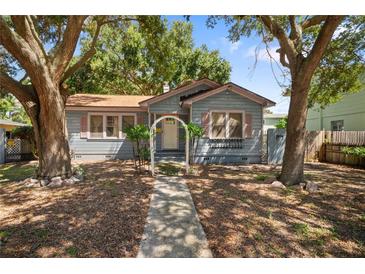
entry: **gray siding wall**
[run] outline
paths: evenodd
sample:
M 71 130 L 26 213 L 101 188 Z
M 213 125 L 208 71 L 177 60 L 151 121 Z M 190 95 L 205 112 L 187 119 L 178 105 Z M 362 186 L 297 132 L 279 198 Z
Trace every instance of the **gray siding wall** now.
M 164 100 L 150 105 L 150 112 L 155 113 L 177 113 L 188 114 L 190 110 L 186 109 L 182 109 L 180 106 L 180 97 L 192 94 L 202 90 L 205 90 L 210 88 L 212 88 L 208 86 L 203 84 L 196 87 L 185 92 L 168 98 Z
M 76 160 L 94 160 L 117 159 L 132 159 L 133 157 L 132 146 L 131 142 L 126 139 L 107 140 L 81 139 L 80 136 L 80 119 L 82 115 L 87 115 L 87 112 L 79 111 L 66 111 L 67 126 L 68 132 L 70 149 Z M 143 115 L 146 125 L 147 123 L 147 113 L 141 113 L 138 115 Z
M 208 138 L 201 138 L 198 142 L 195 155 L 195 161 L 199 163 L 261 163 L 262 132 L 262 123 L 263 119 L 262 114 L 262 106 L 259 104 L 230 91 L 223 91 L 223 92 L 216 94 L 192 104 L 192 122 L 201 125 L 201 116 L 203 112 L 208 112 L 211 110 L 242 110 L 252 115 L 252 125 L 253 133 L 252 138 L 240 140 L 227 147 L 227 140 L 222 140 L 214 142 Z
M 149 109 L 151 113 L 156 113 L 158 119 L 159 115 L 157 114 L 177 113 L 187 115 L 189 115 L 189 109 L 184 109 L 180 107 L 180 97 L 189 95 L 197 92 L 203 90 L 210 89 L 211 87 L 207 85 L 203 84 L 194 88 L 175 96 L 170 97 L 162 101 L 151 104 Z M 183 128 L 179 128 L 179 150 L 185 150 L 185 131 Z M 162 145 L 161 134 L 157 134 L 156 139 L 156 151 L 162 151 Z M 158 123 L 156 128 L 162 128 L 162 123 Z M 184 122 L 189 122 L 188 120 Z

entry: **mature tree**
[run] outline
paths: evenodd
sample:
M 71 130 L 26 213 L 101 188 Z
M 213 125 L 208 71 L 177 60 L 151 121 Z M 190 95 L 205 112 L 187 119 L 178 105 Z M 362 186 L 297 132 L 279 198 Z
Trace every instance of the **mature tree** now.
M 1 59 L 0 86 L 15 96 L 24 107 L 32 122 L 39 159 L 39 176 L 48 177 L 63 175 L 71 176 L 71 165 L 65 118 L 65 104 L 68 92 L 64 84 L 65 80 L 81 67 L 95 52 L 95 46 L 100 31 L 103 25 L 114 23 L 116 28 L 136 21 L 143 25 L 150 25 L 151 21 L 159 23 L 160 19 L 156 17 L 140 18 L 133 17 L 79 16 L 15 16 L 7 17 L 1 16 L 0 21 L 0 39 L 1 51 L 7 57 Z M 93 38 L 88 49 L 74 62 L 70 65 L 73 56 L 81 33 L 86 29 L 93 30 Z M 13 68 L 24 70 L 26 76 L 20 80 L 14 80 Z M 16 60 L 15 64 L 10 62 L 12 58 Z
M 229 36 L 231 40 L 236 41 L 242 36 L 249 36 L 253 33 L 259 35 L 264 43 L 268 44 L 276 39 L 279 45 L 280 64 L 290 74 L 290 100 L 287 129 L 287 135 L 282 170 L 280 178 L 286 185 L 297 184 L 303 180 L 303 172 L 305 140 L 305 127 L 308 103 L 317 101 L 324 103 L 334 96 L 343 92 L 358 89 L 358 83 L 359 76 L 364 67 L 364 17 L 322 16 L 242 16 L 224 17 L 226 23 L 231 25 Z M 217 17 L 211 17 L 207 24 L 213 26 Z
M 163 24 L 163 30 L 153 42 L 149 38 L 144 28 L 136 24 L 121 28 L 115 28 L 106 25 L 101 32 L 100 37 L 96 45 L 96 53 L 85 66 L 72 76 L 67 83 L 73 92 L 79 92 L 117 94 L 138 94 L 151 95 L 161 93 L 163 83 L 168 82 L 172 88 L 187 80 L 196 79 L 206 77 L 223 83 L 229 80 L 231 68 L 229 62 L 221 58 L 218 51 L 209 51 L 205 45 L 195 49 L 192 34 L 192 24 L 184 21 L 174 21 L 170 27 L 166 19 Z M 88 48 L 92 38 L 89 34 L 82 42 L 82 51 Z

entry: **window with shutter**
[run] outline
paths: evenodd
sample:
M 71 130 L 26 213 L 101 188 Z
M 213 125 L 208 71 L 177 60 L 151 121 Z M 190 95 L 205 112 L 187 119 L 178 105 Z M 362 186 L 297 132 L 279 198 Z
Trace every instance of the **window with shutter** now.
M 90 138 L 103 138 L 103 116 L 101 115 L 90 115 Z
M 225 138 L 226 136 L 226 124 L 225 113 L 223 112 L 213 112 L 212 115 L 212 126 L 211 137 L 214 138 Z
M 236 110 L 238 111 L 232 110 L 220 110 L 211 112 L 210 119 L 210 138 L 215 139 L 241 139 L 244 137 L 243 135 L 245 124 L 244 119 L 245 121 L 244 111 Z
M 228 119 L 229 127 L 228 138 L 242 138 L 242 113 L 229 113 L 229 121 Z

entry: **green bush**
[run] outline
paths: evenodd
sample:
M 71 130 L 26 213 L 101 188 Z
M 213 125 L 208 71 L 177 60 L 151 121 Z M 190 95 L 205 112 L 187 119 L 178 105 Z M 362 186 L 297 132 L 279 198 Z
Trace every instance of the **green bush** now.
M 287 126 L 287 119 L 288 121 L 287 117 L 285 118 L 281 118 L 275 126 L 277 127 L 275 128 L 281 129 L 285 129 Z
M 149 151 L 148 145 L 148 141 L 150 137 L 150 132 L 148 127 L 142 124 L 137 124 L 137 125 L 126 128 L 125 131 L 128 139 L 133 142 L 133 152 L 135 165 L 136 167 L 136 160 L 137 158 L 139 163 L 139 167 L 148 159 Z
M 344 147 L 342 150 L 345 154 L 352 155 L 360 157 L 365 157 L 365 147 L 363 146 L 358 146 L 356 147 Z
M 198 125 L 191 122 L 190 121 L 187 125 L 188 130 L 190 139 L 199 138 L 203 136 L 203 128 Z
M 189 134 L 190 139 L 193 147 L 192 152 L 192 154 L 190 159 L 193 163 L 193 159 L 195 158 L 195 149 L 197 140 L 202 137 L 204 132 L 203 128 L 198 125 L 191 122 L 190 121 L 187 125 L 187 127 Z

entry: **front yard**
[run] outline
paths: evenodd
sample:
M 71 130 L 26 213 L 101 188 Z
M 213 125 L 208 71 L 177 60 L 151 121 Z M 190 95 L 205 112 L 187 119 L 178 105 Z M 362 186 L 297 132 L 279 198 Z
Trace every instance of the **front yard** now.
M 269 176 L 277 175 L 280 170 L 261 165 L 241 166 L 225 166 L 217 165 L 199 167 L 200 172 L 185 177 L 191 193 L 210 246 L 215 257 L 365 257 L 365 171 L 341 166 L 315 163 L 305 165 L 305 178 L 318 182 L 320 191 L 310 193 L 291 187 L 284 189 L 273 188 L 263 181 Z M 69 186 L 54 188 L 28 188 L 16 182 L 31 175 L 35 167 L 35 163 L 2 165 L 0 168 L 0 257 L 132 257 L 136 256 L 146 220 L 150 200 L 153 189 L 153 179 L 146 174 L 142 175 L 136 173 L 131 161 L 84 162 L 82 166 L 86 171 L 85 182 Z M 177 175 L 177 170 L 161 165 L 159 169 L 169 175 Z
M 135 174 L 132 162 L 115 161 L 85 163 L 81 165 L 86 171 L 86 177 L 85 182 L 78 184 L 56 188 L 27 188 L 22 184 L 9 181 L 23 179 L 32 174 L 35 164 L 10 164 L 1 166 L 0 189 L 0 257 L 132 257 L 136 256 L 143 231 L 153 185 L 152 177 Z
M 268 175 L 276 175 L 280 170 L 269 171 L 265 166 L 206 166 L 198 176 L 190 176 L 187 180 L 199 217 L 207 236 L 210 247 L 215 257 L 365 257 L 365 170 L 354 169 L 342 166 L 318 163 L 305 165 L 305 177 L 319 183 L 319 192 L 310 193 L 294 188 L 281 189 L 273 188 L 263 182 Z

